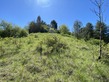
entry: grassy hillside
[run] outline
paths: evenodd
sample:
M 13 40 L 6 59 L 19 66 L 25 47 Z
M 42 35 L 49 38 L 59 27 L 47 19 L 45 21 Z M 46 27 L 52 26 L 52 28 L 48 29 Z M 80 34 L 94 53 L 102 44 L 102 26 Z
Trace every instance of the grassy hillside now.
M 77 40 L 75 37 L 71 36 L 64 36 L 56 34 L 43 33 L 39 33 L 37 34 L 30 34 L 28 37 L 24 38 L 8 38 L 0 39 L 0 82 L 109 82 L 109 45 L 105 45 L 103 49 L 103 57 L 100 61 L 96 61 L 97 57 L 98 57 L 99 47 L 97 41 L 98 40 L 91 40 L 87 42 L 86 42 L 83 40 Z

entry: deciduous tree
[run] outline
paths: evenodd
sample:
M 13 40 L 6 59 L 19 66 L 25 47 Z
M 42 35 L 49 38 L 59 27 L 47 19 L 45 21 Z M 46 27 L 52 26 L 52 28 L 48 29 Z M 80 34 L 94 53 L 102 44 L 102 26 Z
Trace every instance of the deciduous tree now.
M 80 29 L 82 26 L 82 22 L 80 21 L 75 21 L 73 26 L 74 30 L 74 33 L 75 37 L 80 38 L 79 31 L 80 33 Z
M 59 29 L 60 33 L 65 34 L 69 34 L 69 30 L 67 26 L 65 25 L 61 25 Z

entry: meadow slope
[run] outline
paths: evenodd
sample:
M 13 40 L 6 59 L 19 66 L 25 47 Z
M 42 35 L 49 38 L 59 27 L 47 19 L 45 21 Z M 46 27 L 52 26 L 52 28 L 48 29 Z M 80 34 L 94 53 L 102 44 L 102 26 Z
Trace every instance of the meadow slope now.
M 96 60 L 99 54 L 98 55 L 99 49 L 99 47 L 96 41 L 92 40 L 86 42 L 83 40 L 79 40 L 72 36 L 56 34 L 44 33 L 39 33 L 35 34 L 31 34 L 27 37 L 21 38 L 8 38 L 0 39 L 0 82 L 109 82 L 109 45 L 105 45 L 103 49 L 103 58 L 99 61 Z M 51 40 L 55 38 L 52 37 L 56 37 L 59 38 L 54 41 L 59 41 L 61 45 L 65 46 L 65 50 L 63 47 L 61 47 L 62 49 L 55 47 L 55 44 L 54 46 L 59 52 L 59 53 L 55 51 L 56 52 L 52 53 L 51 52 L 52 47 L 47 47 L 46 43 L 51 37 Z M 39 47 L 42 47 L 41 54 Z M 57 43 L 56 43 L 57 45 L 59 44 Z

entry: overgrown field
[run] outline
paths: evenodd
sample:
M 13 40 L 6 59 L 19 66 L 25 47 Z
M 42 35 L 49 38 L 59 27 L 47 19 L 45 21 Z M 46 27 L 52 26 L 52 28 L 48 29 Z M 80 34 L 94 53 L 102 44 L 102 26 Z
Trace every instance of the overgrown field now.
M 74 37 L 72 36 L 55 34 L 45 33 L 39 33 L 35 34 L 31 34 L 27 37 L 21 38 L 8 38 L 0 39 L 0 82 L 109 82 L 109 44 L 105 45 L 103 45 L 103 56 L 101 60 L 97 61 L 99 49 L 99 42 L 96 40 L 91 40 L 87 42 L 86 42 L 83 40 L 78 40 Z

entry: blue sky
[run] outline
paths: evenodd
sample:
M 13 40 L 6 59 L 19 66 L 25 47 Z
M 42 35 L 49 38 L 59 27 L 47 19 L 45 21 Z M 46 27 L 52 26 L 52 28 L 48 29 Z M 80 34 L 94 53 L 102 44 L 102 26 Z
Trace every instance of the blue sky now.
M 47 23 L 50 24 L 51 20 L 53 20 L 53 19 L 57 21 L 58 25 L 59 26 L 63 24 L 66 24 L 69 28 L 71 31 L 73 26 L 74 21 L 79 20 L 83 23 L 83 26 L 85 26 L 87 22 L 90 22 L 94 24 L 94 26 L 97 20 L 98 19 L 94 13 L 92 13 L 90 9 L 93 8 L 91 9 L 95 8 L 90 1 L 91 0 L 0 0 L 0 20 L 2 20 L 2 19 L 7 21 L 13 23 L 22 27 L 26 26 L 30 23 L 29 22 L 34 20 L 35 21 L 39 15 L 41 16 L 42 20 L 43 20 Z M 106 24 L 109 25 L 109 5 L 107 5 L 107 1 L 105 7 L 106 10 L 104 16 Z

